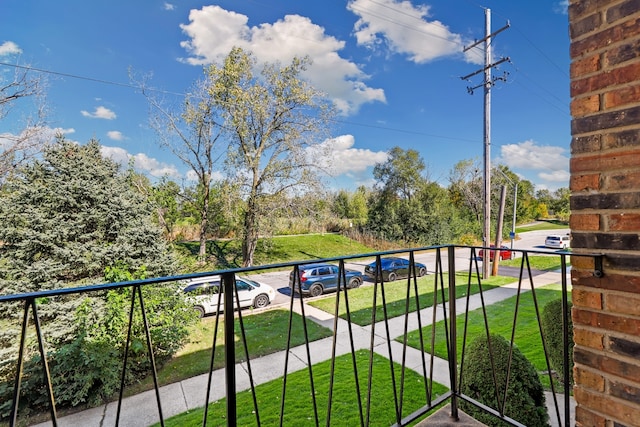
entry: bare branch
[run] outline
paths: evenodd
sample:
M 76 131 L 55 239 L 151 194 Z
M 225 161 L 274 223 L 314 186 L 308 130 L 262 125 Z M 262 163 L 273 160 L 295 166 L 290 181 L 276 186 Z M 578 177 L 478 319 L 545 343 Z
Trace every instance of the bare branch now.
M 0 122 L 8 124 L 10 115 L 17 115 L 19 111 L 25 112 L 21 118 L 12 119 L 10 123 L 20 123 L 17 127 L 0 134 L 0 182 L 19 165 L 39 154 L 45 146 L 53 141 L 55 135 L 46 125 L 47 110 L 45 101 L 46 77 L 41 73 L 32 70 L 28 67 L 15 66 L 12 74 L 0 74 Z

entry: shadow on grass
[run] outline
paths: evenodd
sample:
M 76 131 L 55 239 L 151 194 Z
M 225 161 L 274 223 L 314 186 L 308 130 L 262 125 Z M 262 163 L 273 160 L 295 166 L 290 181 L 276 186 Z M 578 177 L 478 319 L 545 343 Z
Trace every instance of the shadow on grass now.
M 372 361 L 372 376 L 368 378 L 370 357 L 367 351 L 357 351 L 355 369 L 351 354 L 335 358 L 335 370 L 332 383 L 331 376 L 332 367 L 330 361 L 322 362 L 313 366 L 313 383 L 315 387 L 312 394 L 309 370 L 305 369 L 287 375 L 284 412 L 281 414 L 281 400 L 283 385 L 283 377 L 255 387 L 258 410 L 254 408 L 252 396 L 250 390 L 236 394 L 238 411 L 236 421 L 238 425 L 247 426 L 259 425 L 256 418 L 260 417 L 260 425 L 288 425 L 303 426 L 328 425 L 360 425 L 362 419 L 366 425 L 390 425 L 398 421 L 395 416 L 394 392 L 403 396 L 402 415 L 406 416 L 426 404 L 428 393 L 434 399 L 448 390 L 443 386 L 434 382 L 431 390 L 420 374 L 407 369 L 402 373 L 400 365 L 394 363 L 395 385 L 392 377 L 389 361 L 383 357 L 374 353 Z M 198 408 L 166 420 L 165 426 L 195 426 L 202 425 L 204 412 L 203 408 Z M 207 425 L 224 425 L 226 404 L 223 399 L 209 405 Z M 400 393 L 400 385 L 397 381 L 403 373 L 403 393 Z M 330 383 L 333 385 L 331 406 L 328 399 Z M 313 393 L 317 407 L 317 421 L 311 397 Z M 360 397 L 356 393 L 356 373 L 360 388 Z M 369 383 L 371 385 L 369 402 L 367 396 Z
M 215 324 L 215 315 L 205 319 L 195 326 L 191 334 L 191 341 L 175 356 L 161 367 L 158 372 L 159 385 L 164 385 L 176 382 L 206 373 L 209 369 Z M 288 336 L 289 310 L 274 309 L 251 315 L 243 314 L 244 332 L 250 359 L 256 358 L 286 349 Z M 214 370 L 224 368 L 224 322 L 219 320 L 215 349 Z M 302 317 L 293 312 L 291 339 L 291 348 L 303 344 L 305 341 Z M 313 322 L 308 321 L 306 325 L 310 342 L 331 336 L 331 331 Z M 235 346 L 236 362 L 241 362 L 246 360 L 245 348 L 242 344 L 242 334 L 238 321 L 235 325 Z M 139 384 L 126 388 L 127 395 L 133 395 L 153 388 L 152 378 L 148 377 Z

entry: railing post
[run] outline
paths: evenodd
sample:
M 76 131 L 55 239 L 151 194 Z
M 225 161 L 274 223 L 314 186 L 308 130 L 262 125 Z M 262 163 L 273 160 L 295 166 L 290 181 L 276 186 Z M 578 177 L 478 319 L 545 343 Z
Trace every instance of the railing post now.
M 571 426 L 570 417 L 570 387 L 571 389 L 569 371 L 570 367 L 569 362 L 569 329 L 568 320 L 570 315 L 569 312 L 567 297 L 568 297 L 567 280 L 567 270 L 566 255 L 561 254 L 561 267 L 562 307 L 563 349 L 563 371 L 564 393 L 564 426 Z
M 449 304 L 449 314 L 450 324 L 449 331 L 450 335 L 449 340 L 449 365 L 451 398 L 451 418 L 456 421 L 459 420 L 457 399 L 458 395 L 457 384 L 457 341 L 456 318 L 456 289 L 455 266 L 455 246 L 448 246 L 448 268 Z
M 221 275 L 224 301 L 224 331 L 225 353 L 225 375 L 226 397 L 227 426 L 235 427 L 237 422 L 236 403 L 235 353 L 234 309 L 233 309 L 235 297 L 235 277 L 234 273 L 225 273 Z

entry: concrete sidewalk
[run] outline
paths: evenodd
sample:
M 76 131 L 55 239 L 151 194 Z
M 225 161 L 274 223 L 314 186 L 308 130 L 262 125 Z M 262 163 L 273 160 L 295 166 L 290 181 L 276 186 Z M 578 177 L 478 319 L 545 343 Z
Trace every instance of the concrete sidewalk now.
M 409 331 L 418 329 L 418 313 L 411 313 L 406 320 L 403 316 L 376 323 L 372 340 L 372 326 L 361 327 L 352 323 L 353 347 L 357 350 L 373 348 L 376 353 L 389 359 L 389 346 L 394 362 L 401 362 L 404 353 L 406 367 L 422 374 L 425 359 L 429 373 L 431 356 L 412 348 L 405 347 L 393 339 L 403 336 L 405 328 Z M 331 359 L 335 340 L 335 356 L 352 353 L 348 323 L 338 318 L 336 333 L 331 337 L 309 343 L 309 356 L 304 345 L 292 348 L 289 353 L 287 372 L 292 373 L 307 367 L 307 360 L 314 364 Z M 161 387 L 160 392 L 162 412 L 165 419 L 178 414 L 204 406 L 208 379 L 208 373 Z M 160 421 L 155 394 L 152 390 L 123 399 L 119 425 L 123 427 L 135 427 L 148 426 Z M 118 402 L 111 403 L 60 418 L 58 425 L 73 427 L 114 426 Z M 284 376 L 286 352 L 283 351 L 251 360 L 251 371 L 255 386 Z M 517 283 L 483 292 L 484 304 L 489 305 L 516 295 Z M 335 319 L 332 315 L 305 304 L 304 309 L 306 318 L 333 330 Z M 210 402 L 225 398 L 225 384 L 224 369 L 213 371 Z M 450 379 L 447 360 L 433 358 L 433 380 L 448 387 Z M 236 380 L 238 392 L 250 389 L 250 385 L 247 362 L 236 364 Z M 559 282 L 562 277 L 558 273 L 550 272 L 535 277 L 536 287 Z M 421 327 L 432 324 L 434 308 L 430 307 L 420 311 Z M 480 294 L 469 297 L 469 311 L 481 307 Z M 466 297 L 456 301 L 457 314 L 462 314 L 467 308 Z M 436 321 L 443 319 L 442 308 L 440 305 L 436 311 Z M 50 421 L 35 426 L 40 427 L 52 426 Z M 552 396 L 547 396 L 547 404 L 553 404 Z M 296 303 L 294 311 L 301 312 L 300 305 Z M 391 345 L 387 345 L 386 334 L 391 337 Z M 550 408 L 549 414 L 553 417 L 555 410 Z

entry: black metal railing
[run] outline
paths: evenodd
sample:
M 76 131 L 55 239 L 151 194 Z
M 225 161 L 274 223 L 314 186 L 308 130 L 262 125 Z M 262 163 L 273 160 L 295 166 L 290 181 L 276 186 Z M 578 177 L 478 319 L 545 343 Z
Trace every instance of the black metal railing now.
M 238 292 L 235 286 L 236 275 L 254 273 L 264 274 L 282 272 L 283 288 L 288 290 L 289 271 L 293 270 L 293 288 L 301 292 L 288 292 L 289 321 L 281 378 L 280 401 L 280 426 L 288 409 L 287 396 L 294 352 L 305 352 L 295 360 L 303 365 L 308 373 L 309 389 L 316 390 L 320 381 L 328 381 L 327 407 L 322 409 L 315 391 L 310 393 L 312 414 L 307 414 L 312 425 L 331 425 L 335 388 L 339 379 L 335 375 L 338 353 L 350 354 L 353 377 L 349 379 L 357 398 L 357 423 L 363 426 L 374 424 L 371 419 L 373 388 L 374 353 L 386 352 L 393 391 L 393 425 L 404 426 L 422 419 L 431 411 L 447 402 L 451 404 L 451 417 L 457 420 L 460 401 L 466 402 L 513 425 L 523 425 L 505 414 L 506 391 L 496 390 L 496 404 L 478 401 L 462 392 L 467 325 L 459 332 L 455 318 L 469 315 L 472 284 L 478 287 L 477 297 L 489 336 L 485 296 L 490 295 L 483 287 L 477 251 L 490 248 L 446 245 L 331 258 L 313 262 L 338 263 L 339 275 L 332 322 L 329 378 L 320 380 L 314 373 L 315 350 L 308 332 L 311 320 L 307 298 L 302 298 L 299 269 L 310 261 L 305 261 L 124 282 L 0 296 L 0 314 L 10 310 L 22 310 L 20 334 L 16 336 L 17 352 L 13 382 L 11 413 L 7 421 L 11 426 L 18 425 L 20 414 L 21 385 L 27 336 L 35 334 L 51 424 L 57 427 L 59 419 L 46 348 L 46 337 L 40 322 L 39 307 L 40 301 L 69 296 L 80 297 L 110 290 L 131 289 L 131 300 L 121 379 L 114 425 L 139 425 L 136 420 L 123 420 L 122 409 L 134 312 L 138 310 L 142 317 L 157 412 L 157 420 L 163 427 L 166 417 L 174 415 L 164 409 L 142 289 L 144 287 L 214 275 L 220 275 L 223 291 L 219 294 L 218 305 L 224 300 L 224 308 L 239 305 Z M 252 358 L 247 347 L 242 310 L 226 310 L 216 315 L 207 383 L 202 393 L 204 403 L 212 401 L 211 391 L 225 384 L 225 419 L 216 422 L 235 427 L 239 415 L 237 406 L 238 378 L 234 340 L 238 324 L 253 407 L 240 409 L 252 413 L 255 425 L 263 425 L 257 389 L 260 382 L 254 373 L 254 366 L 260 359 Z M 521 262 L 514 279 L 516 300 L 525 292 L 532 292 L 550 383 L 553 404 L 550 416 L 556 425 L 570 426 L 570 387 L 563 387 L 564 402 L 560 404 L 549 361 L 536 295 L 538 284 L 528 258 L 537 254 L 558 257 L 560 261 L 559 281 L 562 291 L 564 358 L 563 384 L 569 384 L 569 350 L 567 256 L 594 257 L 595 275 L 602 275 L 601 255 L 512 250 L 521 255 Z M 375 260 L 376 273 L 372 279 L 371 321 L 363 326 L 352 322 L 353 311 L 350 305 L 351 290 L 347 290 L 346 266 L 359 266 Z M 402 256 L 410 261 L 407 276 L 401 283 L 406 291 L 400 316 L 387 310 L 392 306 L 386 299 L 390 284 L 384 280 L 381 259 L 390 256 Z M 435 326 L 438 319 L 443 321 L 447 352 L 446 392 L 437 395 L 434 391 L 440 360 L 435 354 Z M 409 371 L 417 371 L 424 381 L 424 396 L 419 404 L 405 405 L 409 395 L 404 385 Z M 224 323 L 224 343 L 224 359 L 223 377 L 214 367 L 218 322 L 222 316 Z M 300 312 L 304 335 L 304 345 L 296 348 L 291 342 L 293 316 L 296 311 Z M 361 350 L 368 352 L 369 359 L 364 384 L 356 355 Z M 466 272 L 467 289 L 462 298 L 456 295 L 457 273 Z M 430 274 L 425 278 L 419 279 L 416 257 L 426 263 Z M 420 307 L 425 281 L 433 303 Z M 410 332 L 419 331 L 419 348 L 409 346 L 408 337 Z M 202 425 L 209 423 L 209 404 L 204 404 Z M 513 348 L 518 306 L 517 302 L 510 343 Z M 408 366 L 408 359 L 418 354 L 418 366 Z M 459 361 L 457 343 L 461 336 L 463 343 Z M 468 262 L 467 266 L 460 269 L 456 260 Z M 33 320 L 34 331 L 29 331 L 29 318 Z M 465 305 L 464 312 L 458 309 L 460 303 Z M 340 338 L 349 341 L 343 347 Z M 419 280 L 423 290 L 418 289 Z

